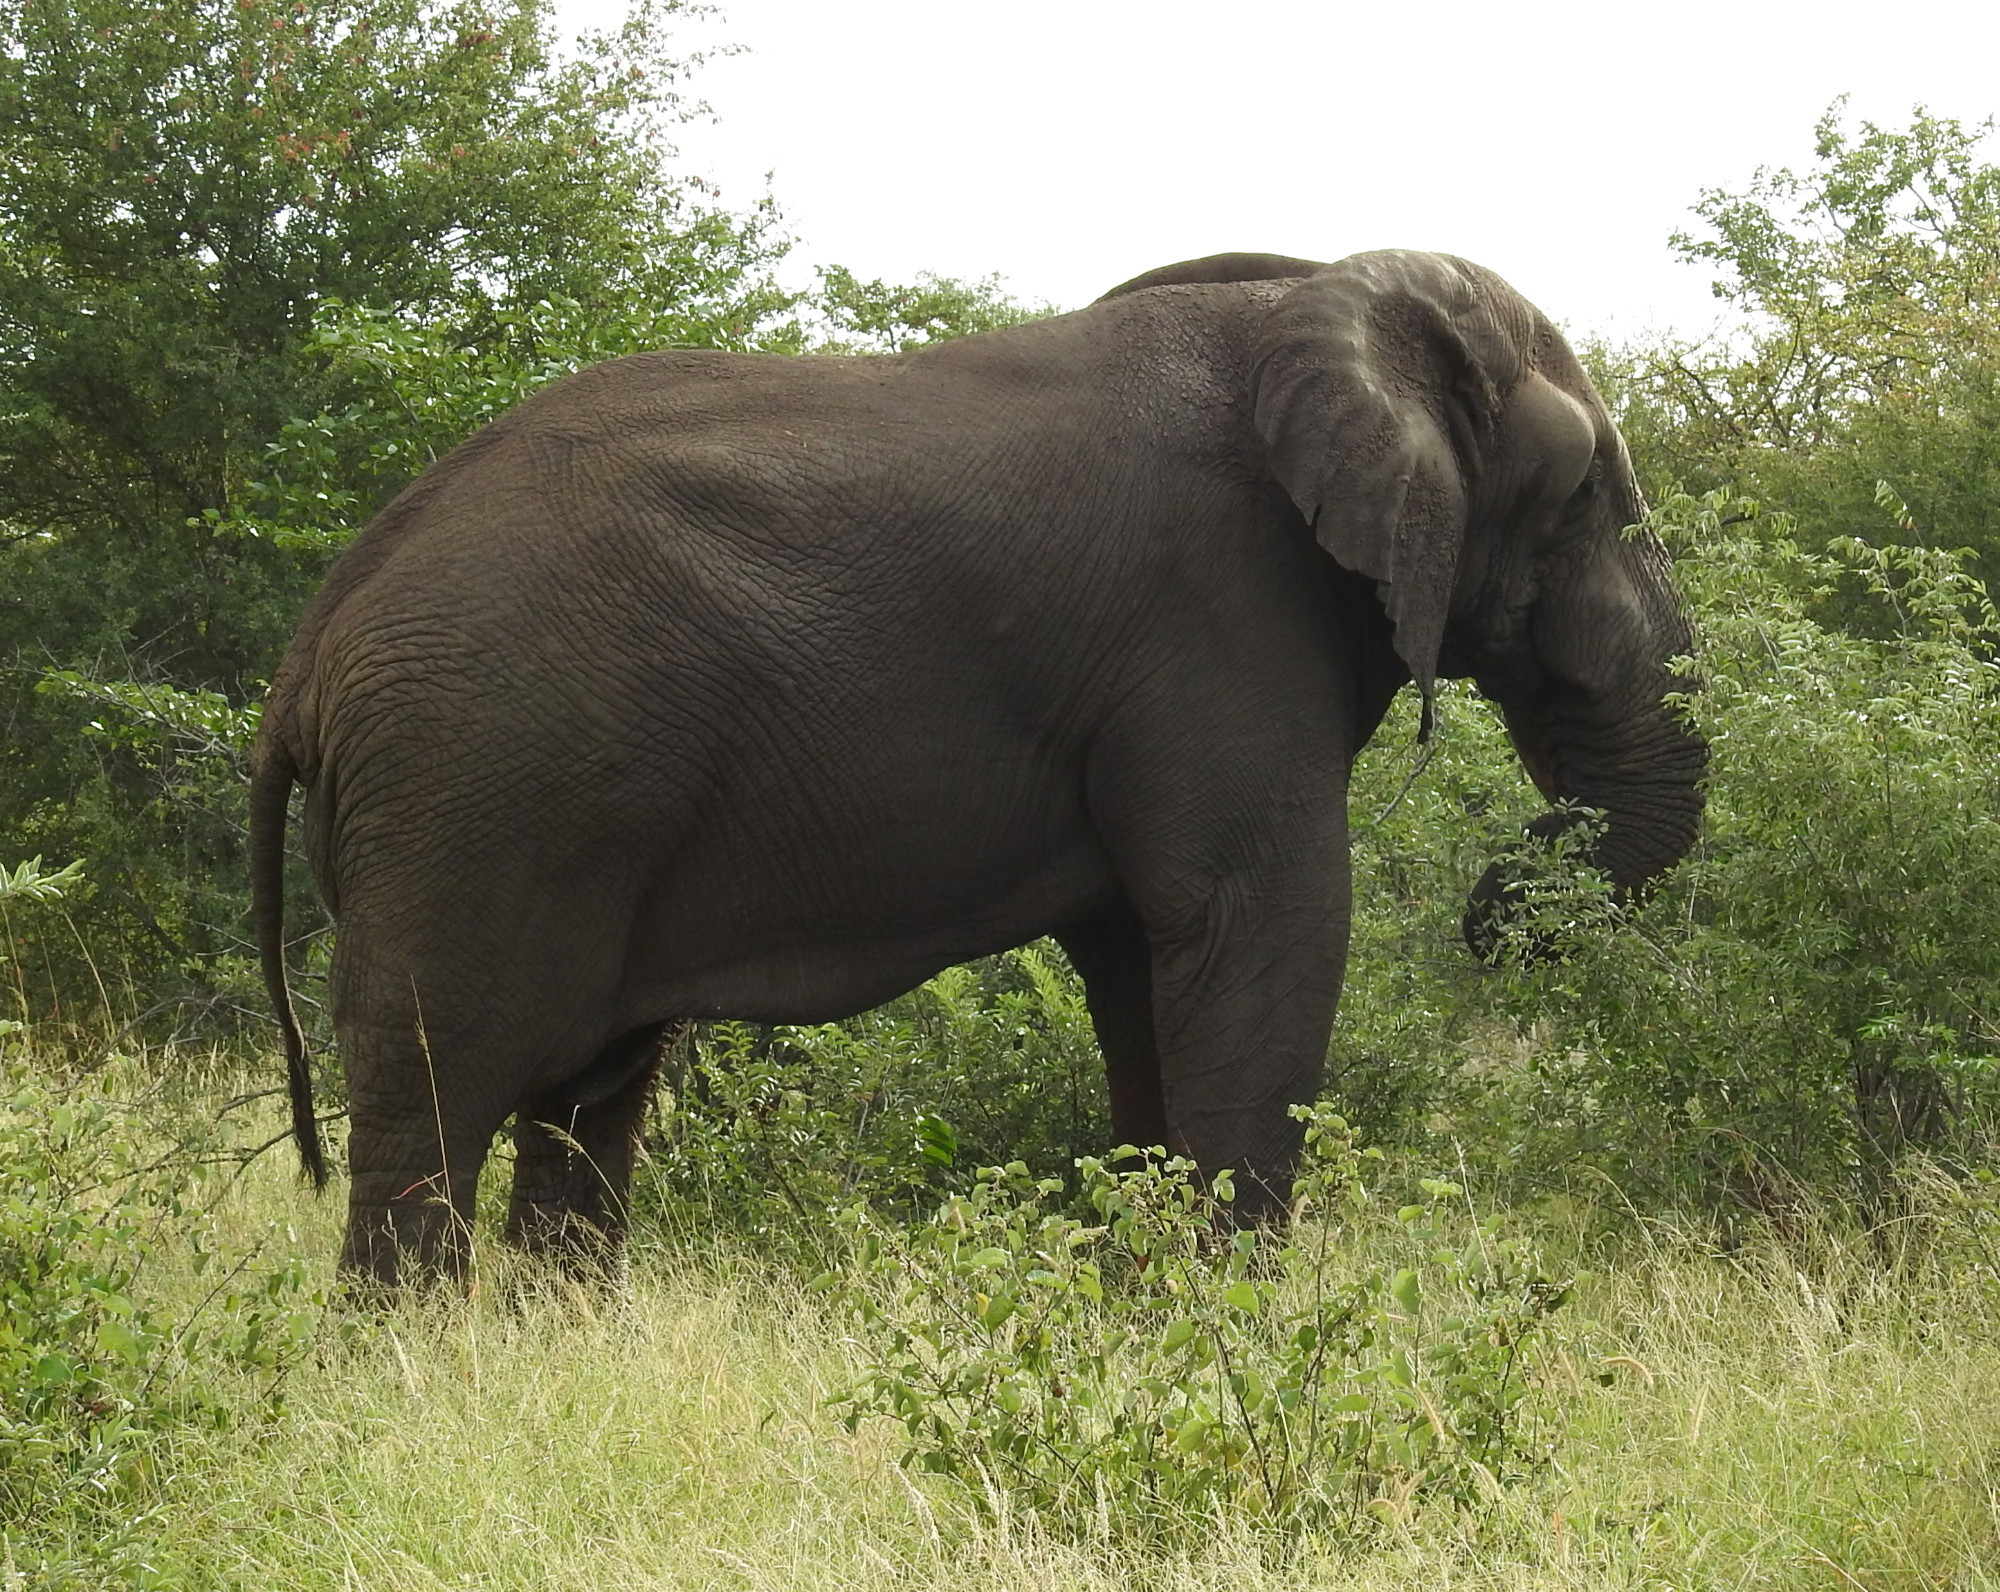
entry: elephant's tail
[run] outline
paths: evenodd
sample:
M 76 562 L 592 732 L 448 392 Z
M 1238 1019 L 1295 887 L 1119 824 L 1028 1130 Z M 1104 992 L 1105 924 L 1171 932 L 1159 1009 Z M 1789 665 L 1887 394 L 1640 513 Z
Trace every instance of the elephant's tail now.
M 296 778 L 295 766 L 275 735 L 262 738 L 252 777 L 249 816 L 252 890 L 256 936 L 264 980 L 282 1035 L 286 1055 L 292 1126 L 304 1168 L 315 1188 L 323 1188 L 329 1177 L 314 1103 L 308 1053 L 290 993 L 285 961 L 283 916 L 286 827 L 290 793 Z

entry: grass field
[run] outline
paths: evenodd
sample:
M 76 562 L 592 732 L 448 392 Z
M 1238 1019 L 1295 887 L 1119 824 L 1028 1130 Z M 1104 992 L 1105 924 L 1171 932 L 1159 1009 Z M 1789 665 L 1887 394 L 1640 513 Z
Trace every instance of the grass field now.
M 1054 1533 L 995 1493 L 985 1506 L 897 1465 L 901 1429 L 880 1421 L 849 1435 L 824 1406 L 856 1368 L 846 1322 L 798 1276 L 721 1247 L 641 1243 L 628 1296 L 610 1299 L 489 1269 L 469 1301 L 414 1303 L 377 1318 L 305 1305 L 307 1348 L 287 1356 L 275 1414 L 247 1405 L 226 1430 L 181 1424 L 120 1478 L 8 1522 L 0 1585 L 316 1588 L 1023 1588 L 2000 1588 L 2000 1300 L 1993 1209 L 1934 1201 L 1883 1241 L 1851 1238 L 1830 1225 L 1720 1253 L 1687 1234 L 1651 1226 L 1588 1246 L 1540 1218 L 1544 1252 L 1583 1271 L 1575 1301 L 1556 1316 L 1537 1354 L 1537 1431 L 1552 1445 L 1549 1465 L 1475 1512 L 1418 1505 L 1356 1534 L 1278 1536 L 1241 1517 L 1204 1522 L 1176 1548 L 1132 1548 L 1112 1528 Z M 304 1255 L 309 1287 L 327 1283 L 340 1202 L 306 1194 L 275 1151 L 203 1197 L 213 1252 Z M 218 1285 L 163 1218 L 143 1288 L 169 1319 L 196 1319 Z M 243 1375 L 246 1402 L 269 1383 Z

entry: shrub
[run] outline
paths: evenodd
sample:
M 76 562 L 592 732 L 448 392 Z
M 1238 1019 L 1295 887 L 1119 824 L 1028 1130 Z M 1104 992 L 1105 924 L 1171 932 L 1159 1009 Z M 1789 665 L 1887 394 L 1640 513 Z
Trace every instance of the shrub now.
M 859 1248 L 858 1268 L 825 1276 L 858 1321 L 863 1374 L 836 1402 L 850 1429 L 878 1416 L 901 1423 L 905 1465 L 949 1478 L 989 1508 L 1020 1507 L 1059 1527 L 1166 1536 L 1229 1509 L 1287 1526 L 1398 1516 L 1419 1495 L 1474 1506 L 1534 1463 L 1523 1420 L 1534 1382 L 1524 1350 L 1568 1292 L 1489 1221 L 1450 1243 L 1441 1203 L 1461 1191 L 1437 1181 L 1399 1214 L 1398 1265 L 1337 1282 L 1349 1224 L 1366 1203 L 1359 1151 L 1345 1122 L 1326 1108 L 1299 1111 L 1308 1124 L 1298 1223 L 1288 1234 L 1235 1227 L 1228 1218 L 1229 1176 L 1203 1192 L 1188 1161 L 1130 1149 L 1076 1163 L 1094 1223 L 1064 1209 L 1061 1179 L 1035 1177 L 1020 1163 L 986 1169 L 924 1224 L 886 1227 L 859 1204 L 845 1214 Z
M 196 1145 L 162 1157 L 157 1133 L 98 1080 L 47 1081 L 19 1050 L 0 1053 L 0 1522 L 0 1554 L 20 1557 L 44 1531 L 59 1535 L 79 1517 L 112 1523 L 130 1516 L 160 1485 L 175 1432 L 255 1423 L 281 1410 L 286 1371 L 308 1340 L 316 1317 L 301 1263 L 282 1233 L 261 1252 L 230 1253 L 193 1203 Z M 145 1286 L 167 1249 L 189 1251 L 207 1292 L 192 1304 L 165 1303 Z
M 1079 983 L 1055 947 L 1040 943 L 942 973 L 914 993 L 845 1023 L 810 1026 L 713 1025 L 678 1049 L 669 1063 L 636 1196 L 640 1213 L 682 1230 L 709 1231 L 719 1225 L 760 1242 L 817 1244 L 832 1212 L 859 1196 L 879 1207 L 915 1212 L 970 1166 L 1019 1158 L 1041 1173 L 1055 1170 L 1110 1142 L 1103 1072 Z
M 1475 1141 L 1474 1158 L 1544 1183 L 1570 1183 L 1583 1168 L 1610 1175 L 1640 1207 L 1723 1202 L 1769 1210 L 1808 1186 L 1834 1198 L 1870 1197 L 1907 1147 L 1976 1159 L 1997 1095 L 1993 1014 L 2000 1004 L 2000 807 L 2000 621 L 1955 554 L 1840 539 L 1819 553 L 1801 545 L 1789 520 L 1721 495 L 1668 499 L 1652 522 L 1677 553 L 1679 578 L 1696 613 L 1702 691 L 1687 706 L 1713 746 L 1707 821 L 1696 851 L 1636 913 L 1609 911 L 1602 879 L 1557 856 L 1538 875 L 1536 933 L 1555 932 L 1566 959 L 1486 970 L 1443 943 L 1480 857 L 1531 809 L 1498 735 L 1459 698 L 1435 766 L 1392 821 L 1363 836 L 1359 857 L 1356 983 L 1344 1007 L 1335 1058 L 1365 1035 L 1377 1041 L 1374 1076 L 1403 1069 L 1426 1084 L 1397 1126 L 1413 1141 L 1438 1132 Z M 1858 598 L 1874 605 L 1868 635 L 1824 622 L 1834 606 L 1846 620 Z M 1379 792 L 1392 771 L 1376 765 L 1357 788 Z

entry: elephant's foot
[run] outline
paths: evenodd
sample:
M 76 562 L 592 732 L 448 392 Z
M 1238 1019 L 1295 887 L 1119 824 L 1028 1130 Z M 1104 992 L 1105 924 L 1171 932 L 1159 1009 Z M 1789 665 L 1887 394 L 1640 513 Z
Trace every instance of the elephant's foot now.
M 412 1180 L 378 1173 L 356 1176 L 340 1266 L 348 1291 L 358 1298 L 385 1297 L 419 1286 L 463 1291 L 471 1271 L 473 1258 L 469 1192 L 456 1199 L 448 1195 L 442 1173 Z
M 623 1222 L 609 1222 L 606 1212 L 579 1212 L 562 1201 L 540 1202 L 517 1197 L 510 1204 L 505 1236 L 510 1245 L 572 1281 L 622 1290 L 630 1277 Z
M 626 1237 L 629 1221 L 627 1204 L 634 1164 L 638 1126 L 657 1069 L 657 1051 L 641 1071 L 628 1078 L 612 1097 L 586 1106 L 543 1101 L 517 1114 L 514 1130 L 516 1157 L 506 1235 L 509 1243 L 576 1280 L 622 1286 L 627 1276 Z

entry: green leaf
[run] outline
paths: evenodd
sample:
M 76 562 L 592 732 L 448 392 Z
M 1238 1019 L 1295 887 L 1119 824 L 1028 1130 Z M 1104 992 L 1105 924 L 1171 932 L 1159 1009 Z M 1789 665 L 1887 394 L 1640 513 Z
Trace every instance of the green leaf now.
M 1248 1280 L 1239 1280 L 1222 1289 L 1221 1298 L 1227 1306 L 1252 1316 L 1258 1315 L 1261 1307 L 1261 1301 L 1257 1287 Z
M 59 1354 L 45 1353 L 35 1362 L 34 1375 L 36 1383 L 43 1388 L 51 1388 L 65 1385 L 75 1378 L 76 1369 L 69 1360 Z
M 128 1364 L 138 1364 L 144 1359 L 145 1343 L 125 1322 L 113 1316 L 100 1321 L 96 1335 L 99 1348 L 107 1354 Z

